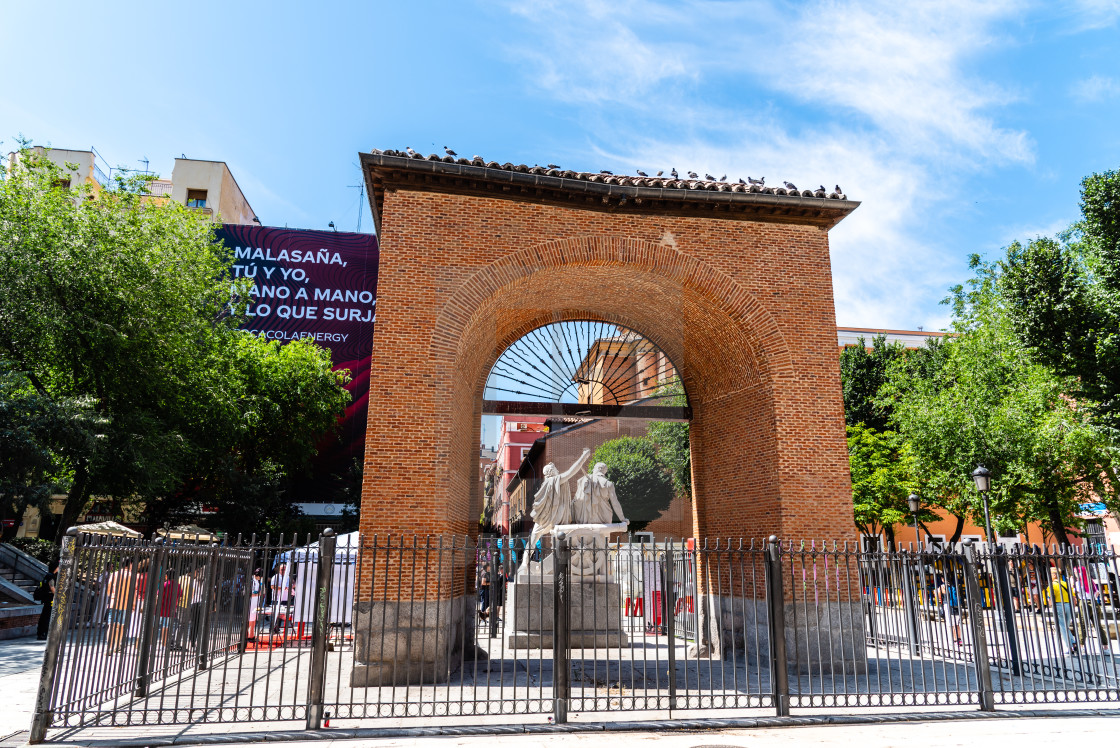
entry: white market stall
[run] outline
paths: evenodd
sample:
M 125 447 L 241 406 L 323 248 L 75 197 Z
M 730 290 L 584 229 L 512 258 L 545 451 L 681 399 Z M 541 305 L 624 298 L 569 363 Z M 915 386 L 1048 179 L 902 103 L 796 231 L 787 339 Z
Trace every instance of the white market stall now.
M 355 531 L 337 537 L 329 612 L 329 624 L 333 626 L 349 626 L 352 622 L 356 567 L 359 547 L 359 533 Z M 319 566 L 319 543 L 315 542 L 280 555 L 278 562 L 289 563 L 288 573 L 292 575 L 294 588 L 294 602 L 291 621 L 302 629 L 301 624 L 313 622 L 315 587 Z M 270 582 L 266 577 L 265 584 Z

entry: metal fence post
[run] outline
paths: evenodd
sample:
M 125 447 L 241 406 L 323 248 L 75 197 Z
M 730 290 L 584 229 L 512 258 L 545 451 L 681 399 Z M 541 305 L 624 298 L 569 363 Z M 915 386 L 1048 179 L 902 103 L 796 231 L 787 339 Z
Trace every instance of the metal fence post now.
M 319 542 L 319 555 L 314 597 L 311 663 L 306 726 L 307 730 L 316 730 L 322 727 L 324 707 L 327 643 L 330 620 L 330 596 L 337 538 L 333 530 L 327 527 L 321 535 Z
M 143 619 L 141 625 L 136 685 L 134 695 L 138 697 L 145 697 L 150 683 L 150 673 L 151 651 L 154 645 L 154 633 L 155 621 L 158 616 L 160 581 L 164 549 L 164 538 L 160 537 L 154 541 L 155 548 L 149 563 L 145 590 Z
M 973 639 L 974 661 L 979 687 L 980 710 L 985 711 L 995 711 L 993 684 L 983 617 L 983 599 L 979 579 L 974 545 L 969 541 L 963 544 L 964 567 L 966 582 L 969 622 Z
M 674 597 L 675 565 L 671 541 L 666 541 L 664 556 L 665 578 L 665 593 L 663 597 L 665 609 L 664 616 L 668 645 L 668 674 L 669 710 L 676 708 L 677 704 L 675 625 L 675 602 Z
M 215 582 L 216 572 L 219 560 L 219 548 L 215 545 L 211 550 L 209 567 L 207 571 L 204 592 L 205 598 L 197 631 L 192 631 L 195 638 L 194 644 L 197 655 L 197 670 L 205 670 L 208 665 L 209 646 L 211 623 L 211 611 L 215 604 L 214 598 L 217 594 Z M 197 597 L 197 591 L 194 586 L 198 582 L 194 582 L 191 591 L 191 600 L 187 600 L 188 608 L 193 602 L 193 598 Z
M 76 528 L 71 527 L 67 531 L 62 543 L 58 577 L 55 584 L 56 592 L 52 610 L 51 621 L 36 700 L 36 706 L 30 732 L 29 743 L 40 743 L 44 741 L 47 728 L 52 718 L 51 703 L 57 677 L 61 645 L 68 622 L 72 590 L 75 576 L 74 559 L 77 536 Z
M 567 722 L 567 711 L 570 695 L 569 628 L 570 620 L 569 616 L 570 596 L 569 562 L 570 552 L 566 532 L 559 532 L 553 535 L 553 553 L 555 558 L 553 587 L 554 597 L 553 603 L 554 611 L 553 629 L 554 633 L 553 652 L 554 724 L 563 724 Z
M 1019 650 L 1017 629 L 1012 601 L 1009 568 L 1011 562 L 1003 545 L 999 545 L 995 548 L 991 559 L 996 571 L 996 576 L 1003 617 L 1003 625 L 1007 640 L 1012 675 L 1021 676 L 1021 658 Z
M 910 655 L 917 655 L 920 647 L 919 612 L 916 605 L 913 587 L 913 576 L 910 569 L 910 556 L 900 551 L 897 553 L 900 562 L 899 566 L 902 578 L 901 582 L 903 589 L 908 642 Z
M 788 664 L 785 631 L 784 593 L 779 543 L 777 536 L 770 536 L 768 544 L 766 570 L 766 595 L 768 606 L 768 624 L 770 644 L 770 669 L 773 700 L 777 716 L 790 716 L 790 698 L 788 676 Z

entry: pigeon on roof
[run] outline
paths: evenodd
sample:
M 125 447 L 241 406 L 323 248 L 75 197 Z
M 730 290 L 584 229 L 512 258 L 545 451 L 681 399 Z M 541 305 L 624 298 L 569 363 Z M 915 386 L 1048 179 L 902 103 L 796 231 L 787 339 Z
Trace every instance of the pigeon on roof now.
M 410 147 L 406 146 L 406 152 L 412 157 L 418 157 L 419 155 L 415 150 Z
M 446 145 L 443 147 L 447 155 L 454 157 L 458 155 L 455 151 L 449 149 Z
M 560 166 L 555 164 L 549 163 L 548 165 L 547 163 L 547 168 L 554 170 L 560 170 Z
M 739 184 L 748 184 L 741 178 L 739 178 L 738 181 Z
M 818 191 L 823 192 L 827 191 L 823 185 L 820 185 L 818 189 Z
M 717 181 L 715 177 L 710 174 L 706 173 L 705 174 L 705 178 L 709 181 Z
M 722 175 L 718 181 L 722 182 L 726 182 L 727 178 L 727 177 L 726 173 L 725 175 Z
M 661 177 L 663 175 L 664 171 L 659 169 L 656 175 L 657 177 Z
M 613 172 L 612 172 L 608 170 L 600 170 L 600 174 L 609 175 L 613 175 Z
M 642 177 L 648 177 L 647 173 L 639 169 L 640 170 L 636 170 L 637 175 L 641 176 Z
M 797 186 L 792 183 L 788 181 L 784 181 L 783 183 L 786 189 L 789 190 L 797 190 Z
M 843 192 L 841 188 L 837 183 L 835 186 L 835 192 L 838 194 L 843 194 Z
M 765 176 L 757 180 L 752 178 L 748 176 L 748 183 L 752 185 L 764 186 L 765 180 Z
M 688 175 L 691 179 L 697 179 L 699 178 L 697 173 L 690 171 L 689 170 Z
M 673 178 L 676 179 L 679 177 L 677 170 L 673 167 L 670 173 Z

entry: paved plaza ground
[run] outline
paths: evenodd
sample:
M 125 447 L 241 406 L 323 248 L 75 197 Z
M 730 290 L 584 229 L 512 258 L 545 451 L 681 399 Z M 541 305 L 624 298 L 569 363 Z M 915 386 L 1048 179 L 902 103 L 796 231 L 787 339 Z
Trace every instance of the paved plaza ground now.
M 712 730 L 692 722 L 687 730 L 636 730 L 620 733 L 592 726 L 608 719 L 607 729 L 619 728 L 621 721 L 643 719 L 667 720 L 668 715 L 658 712 L 572 715 L 572 728 L 589 732 L 537 733 L 533 730 L 547 730 L 548 714 L 517 716 L 507 735 L 420 735 L 375 737 L 358 729 L 372 724 L 405 727 L 405 723 L 392 720 L 334 720 L 333 731 L 324 729 L 317 740 L 304 740 L 302 721 L 270 721 L 267 736 L 261 733 L 262 724 L 232 723 L 191 727 L 164 725 L 130 728 L 105 728 L 51 731 L 50 738 L 60 744 L 102 747 L 120 744 L 151 745 L 200 742 L 239 745 L 282 739 L 291 745 L 401 746 L 444 748 L 451 746 L 524 747 L 558 743 L 593 747 L 654 741 L 669 748 L 709 746 L 782 746 L 806 741 L 826 746 L 920 745 L 924 748 L 942 746 L 1022 746 L 1089 740 L 1108 746 L 1120 738 L 1120 710 L 1102 709 L 1084 709 L 1095 705 L 1076 705 L 1079 716 L 1016 717 L 1007 714 L 990 717 L 978 714 L 974 706 L 962 707 L 957 719 L 945 719 L 934 707 L 922 709 L 933 721 L 883 723 L 773 726 Z M 0 643 L 0 747 L 26 744 L 44 645 L 31 638 Z M 817 719 L 844 719 L 846 714 L 866 720 L 912 718 L 919 716 L 894 709 L 853 708 L 837 710 L 796 709 L 795 714 L 802 722 Z M 771 709 L 752 710 L 763 724 L 773 723 Z M 500 716 L 486 720 L 491 725 L 502 724 Z M 427 729 L 438 727 L 438 721 L 428 720 Z

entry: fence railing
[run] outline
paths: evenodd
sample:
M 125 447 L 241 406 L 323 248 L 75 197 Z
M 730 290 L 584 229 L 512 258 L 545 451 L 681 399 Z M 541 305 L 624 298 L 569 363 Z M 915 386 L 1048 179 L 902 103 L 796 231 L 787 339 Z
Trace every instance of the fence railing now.
M 1022 549 L 1008 552 L 965 545 L 963 552 L 894 550 L 867 552 L 843 546 L 777 542 L 704 541 L 650 544 L 564 540 L 539 552 L 495 539 L 334 536 L 330 531 L 317 538 L 243 538 L 227 543 L 154 542 L 72 535 L 67 538 L 31 739 L 41 741 L 50 727 L 298 721 L 313 729 L 331 719 L 353 725 L 390 717 L 396 725 L 437 719 L 451 724 L 614 713 L 702 717 L 756 711 L 870 706 L 975 705 L 991 711 L 998 704 L 1120 700 L 1117 558 L 1113 551 Z

